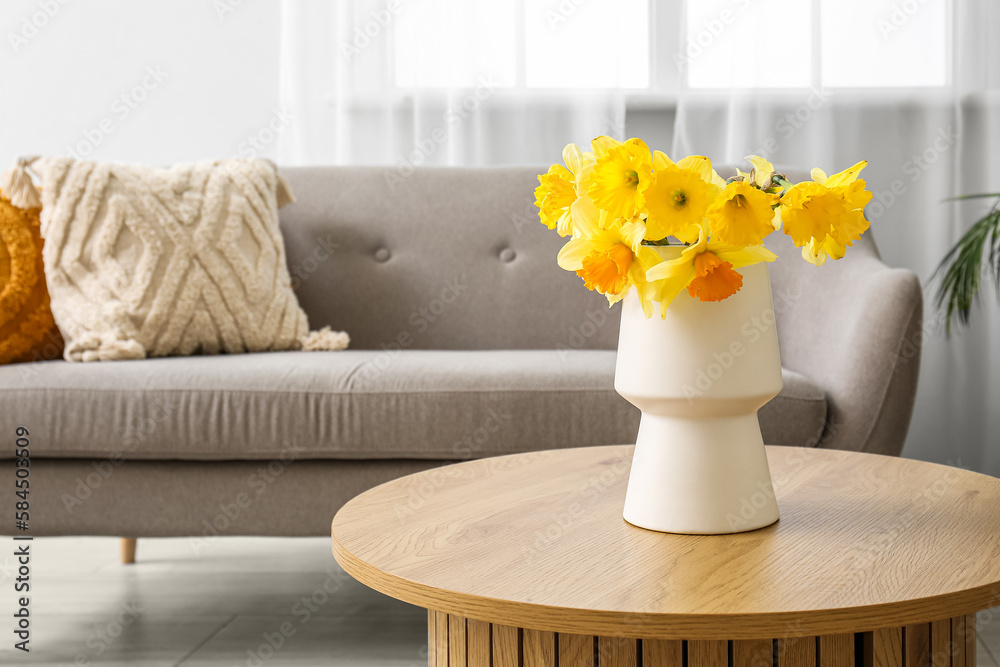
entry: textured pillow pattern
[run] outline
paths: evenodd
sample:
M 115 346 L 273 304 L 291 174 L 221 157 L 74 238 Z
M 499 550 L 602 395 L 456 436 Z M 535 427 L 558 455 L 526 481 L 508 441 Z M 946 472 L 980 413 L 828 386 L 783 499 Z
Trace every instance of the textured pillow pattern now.
M 63 349 L 63 342 L 53 319 L 42 263 L 42 241 L 40 235 L 38 209 L 21 209 L 14 206 L 4 197 L 0 196 L 0 364 L 59 358 Z
M 168 169 L 78 161 L 66 158 L 42 158 L 33 164 L 42 181 L 44 256 L 53 312 L 66 341 L 65 358 L 71 361 L 111 360 L 187 354 L 298 349 L 309 327 L 292 289 L 277 214 L 280 199 L 291 199 L 283 181 L 270 161 L 237 159 L 179 165 Z

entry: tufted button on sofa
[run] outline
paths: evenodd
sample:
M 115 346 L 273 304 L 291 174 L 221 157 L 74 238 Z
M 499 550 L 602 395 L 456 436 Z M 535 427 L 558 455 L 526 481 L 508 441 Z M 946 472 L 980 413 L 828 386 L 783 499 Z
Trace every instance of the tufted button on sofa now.
M 327 325 L 350 332 L 352 349 L 342 352 L 289 352 L 83 364 L 60 362 L 0 367 L 0 396 L 5 434 L 21 423 L 32 430 L 32 486 L 41 489 L 32 504 L 35 534 L 188 535 L 204 541 L 226 534 L 327 535 L 332 514 L 350 497 L 387 479 L 457 460 L 545 449 L 633 442 L 640 415 L 613 390 L 619 311 L 555 264 L 563 240 L 540 224 L 532 201 L 538 168 L 418 169 L 401 182 L 387 180 L 381 167 L 284 169 L 298 202 L 281 210 L 281 225 L 295 290 L 313 329 Z M 840 261 L 816 268 L 806 264 L 785 236 L 775 233 L 769 241 L 781 257 L 771 268 L 775 312 L 756 326 L 778 328 L 785 388 L 758 413 L 765 443 L 829 447 L 899 454 L 908 428 L 919 366 L 921 291 L 914 275 L 884 266 L 869 234 Z M 398 509 L 401 517 L 418 510 L 435 489 L 429 488 Z M 12 460 L 0 461 L 12 476 Z

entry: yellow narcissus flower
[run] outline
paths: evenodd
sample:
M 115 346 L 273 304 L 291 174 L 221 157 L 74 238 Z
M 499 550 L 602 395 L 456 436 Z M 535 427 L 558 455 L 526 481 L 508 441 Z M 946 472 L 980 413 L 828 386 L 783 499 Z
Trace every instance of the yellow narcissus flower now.
M 756 188 L 746 181 L 732 181 L 708 208 L 706 213 L 713 237 L 724 244 L 735 246 L 760 245 L 765 237 L 775 230 L 774 220 L 775 216 L 773 207 L 778 204 L 778 196 Z
M 541 222 L 551 229 L 556 229 L 560 236 L 567 236 L 573 233 L 571 206 L 580 196 L 578 185 L 582 175 L 594 162 L 593 154 L 584 152 L 574 144 L 568 144 L 563 151 L 563 158 L 567 167 L 557 164 L 552 165 L 547 173 L 537 177 L 541 185 L 535 190 L 536 202 Z
M 561 218 L 568 213 L 570 207 L 577 198 L 574 175 L 562 165 L 552 164 L 547 173 L 537 176 L 540 184 L 535 191 L 535 204 L 538 208 L 541 222 L 550 229 L 556 229 Z
M 606 135 L 602 135 L 592 140 L 591 145 L 595 158 L 599 158 L 604 156 L 611 150 L 620 146 L 624 143 Z
M 591 235 L 580 236 L 572 239 L 562 248 L 558 256 L 558 264 L 563 269 L 576 272 L 583 280 L 587 288 L 607 295 L 611 303 L 618 301 L 633 283 L 630 275 L 634 258 L 640 247 L 644 230 L 641 222 L 631 222 L 619 219 L 606 229 L 599 229 Z
M 661 151 L 651 153 L 645 143 L 635 138 L 622 142 L 604 135 L 592 140 L 590 153 L 571 143 L 563 150 L 564 165 L 556 164 L 540 177 L 535 199 L 541 221 L 562 236 L 572 236 L 558 254 L 559 267 L 579 274 L 587 288 L 605 295 L 611 305 L 635 288 L 646 317 L 651 317 L 659 301 L 663 318 L 674 299 L 686 288 L 691 298 L 713 303 L 729 298 L 741 290 L 745 279 L 739 269 L 762 262 L 773 262 L 777 257 L 761 244 L 768 235 L 783 225 L 807 261 L 820 266 L 830 257 L 838 260 L 869 226 L 862 210 L 872 197 L 858 176 L 867 163 L 863 161 L 831 177 L 814 168 L 811 181 L 793 185 L 762 156 L 747 156 L 751 171 L 741 171 L 728 183 L 717 174 L 706 156 L 689 156 L 675 163 Z M 687 246 L 663 245 L 668 236 L 681 240 Z
M 587 288 L 605 295 L 611 305 L 621 300 L 632 286 L 636 286 L 646 317 L 652 316 L 653 307 L 649 297 L 650 288 L 645 277 L 647 271 L 663 259 L 651 248 L 641 245 L 646 227 L 641 221 L 628 221 L 620 218 L 607 225 L 606 216 L 602 211 L 599 219 L 596 207 L 591 206 L 577 206 L 576 211 L 580 223 L 577 227 L 578 236 L 570 240 L 561 250 L 558 256 L 558 263 L 561 268 L 578 273 Z
M 639 139 L 634 138 L 622 143 L 616 142 L 609 137 L 599 137 L 592 142 L 596 161 L 586 176 L 587 193 L 598 207 L 607 210 L 610 219 L 624 218 L 630 221 L 638 216 L 640 209 L 639 202 L 651 179 L 652 163 L 648 147 Z
M 792 186 L 781 198 L 781 207 L 784 230 L 792 239 L 797 247 L 802 247 L 803 258 L 818 266 L 823 264 L 827 258 L 840 259 L 854 240 L 858 240 L 870 225 L 864 216 L 864 208 L 874 195 L 865 189 L 865 182 L 857 178 L 860 172 L 868 163 L 862 161 L 845 170 L 829 177 L 821 169 L 814 169 L 812 173 L 813 181 L 806 181 Z
M 665 318 L 667 308 L 681 291 L 687 287 L 690 296 L 704 302 L 721 301 L 738 292 L 742 288 L 743 277 L 736 269 L 762 262 L 772 262 L 778 257 L 762 246 L 738 247 L 729 246 L 715 240 L 709 240 L 704 226 L 696 243 L 683 249 L 679 258 L 662 261 L 647 271 L 646 280 L 650 283 L 649 298 L 660 303 L 661 316 Z
M 769 161 L 762 157 L 754 155 L 751 155 L 744 158 L 754 167 L 749 174 L 741 171 L 737 169 L 738 176 L 759 188 L 767 189 L 770 180 L 775 171 L 774 167 Z
M 643 194 L 643 205 L 647 213 L 647 239 L 657 241 L 672 235 L 685 243 L 693 243 L 698 239 L 701 223 L 709 206 L 721 190 L 722 181 L 714 171 L 708 158 L 701 156 L 689 156 L 674 164 L 663 152 L 655 151 L 653 160 L 654 170 L 652 181 Z

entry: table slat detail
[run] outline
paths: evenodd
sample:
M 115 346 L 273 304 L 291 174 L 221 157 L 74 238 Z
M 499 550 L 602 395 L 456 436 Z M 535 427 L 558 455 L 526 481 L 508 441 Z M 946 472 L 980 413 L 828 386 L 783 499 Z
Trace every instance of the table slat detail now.
M 777 652 L 777 667 L 816 667 L 818 638 L 814 637 L 795 637 L 779 640 Z
M 468 659 L 467 661 L 468 667 L 476 667 L 480 665 L 490 666 L 490 661 L 492 648 L 491 645 L 491 626 L 488 622 L 469 619 L 467 625 Z
M 854 634 L 837 634 L 819 636 L 819 648 L 818 655 L 819 667 L 854 667 L 855 662 L 854 643 Z
M 931 667 L 931 623 L 912 625 L 903 627 L 903 660 L 905 667 Z
M 976 616 L 971 614 L 933 622 L 863 632 L 813 637 L 784 637 L 776 639 L 684 640 L 586 635 L 554 632 L 496 624 L 430 610 L 428 616 L 428 667 L 830 667 L 976 667 Z
M 440 612 L 434 612 L 435 616 L 435 632 L 436 642 L 435 661 L 436 667 L 448 667 L 449 651 L 449 629 L 448 614 Z
M 556 650 L 554 633 L 529 629 L 523 629 L 523 649 L 524 667 L 556 667 Z
M 951 663 L 952 667 L 966 667 L 966 616 L 951 618 L 951 645 L 952 649 L 951 658 Z
M 688 644 L 688 667 L 728 667 L 728 648 L 729 642 L 724 640 L 690 640 Z
M 642 639 L 643 667 L 683 667 L 683 640 Z
M 436 624 L 436 612 L 432 610 L 428 610 L 428 663 L 429 667 L 437 667 L 436 651 L 437 647 Z
M 493 667 L 523 667 L 521 645 L 521 629 L 511 626 L 494 624 L 493 629 Z
M 558 633 L 558 651 L 560 667 L 574 666 L 587 667 L 595 667 L 594 658 L 595 652 L 594 648 L 595 640 L 593 636 Z
M 964 637 L 965 641 L 965 667 L 976 667 L 977 659 L 977 633 L 976 624 L 977 622 L 975 614 L 965 615 L 965 621 L 963 626 L 965 633 Z
M 902 667 L 903 656 L 902 639 L 902 628 L 891 628 L 877 630 L 863 634 L 865 667 Z
M 448 620 L 448 652 L 449 660 L 448 667 L 467 667 L 467 659 L 468 651 L 466 633 L 466 619 L 459 616 L 449 615 Z
M 950 667 L 951 663 L 951 622 L 950 619 L 931 622 L 931 630 L 930 657 L 932 667 Z
M 733 663 L 732 667 L 771 667 L 773 658 L 773 643 L 769 638 L 760 640 L 734 640 L 732 644 Z
M 637 641 L 633 639 L 616 637 L 599 637 L 598 667 L 637 667 L 638 654 L 637 649 Z

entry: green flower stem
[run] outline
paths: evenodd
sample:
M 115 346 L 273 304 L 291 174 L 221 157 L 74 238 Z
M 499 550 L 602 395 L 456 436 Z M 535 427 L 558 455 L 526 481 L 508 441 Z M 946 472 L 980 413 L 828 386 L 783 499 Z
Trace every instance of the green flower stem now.
M 782 189 L 786 190 L 790 189 L 793 185 L 783 174 L 774 173 L 771 178 L 772 182 L 778 184 Z
M 649 246 L 668 246 L 687 247 L 693 244 L 676 241 L 671 241 L 667 238 L 654 241 L 646 240 L 642 241 L 642 245 Z

